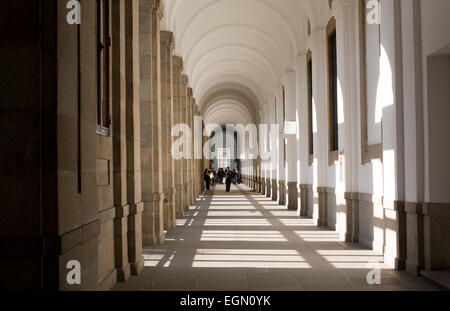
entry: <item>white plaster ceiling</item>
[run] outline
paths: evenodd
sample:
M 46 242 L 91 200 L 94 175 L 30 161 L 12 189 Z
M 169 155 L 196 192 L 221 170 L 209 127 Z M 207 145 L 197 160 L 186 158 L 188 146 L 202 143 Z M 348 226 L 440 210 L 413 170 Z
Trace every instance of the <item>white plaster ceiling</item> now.
M 312 30 L 323 25 L 329 9 L 327 0 L 164 0 L 164 16 L 161 29 L 171 31 L 175 34 L 175 54 L 182 57 L 184 61 L 184 73 L 189 76 L 190 85 L 206 123 L 230 124 L 259 122 L 261 108 L 277 86 L 281 84 L 283 75 L 287 70 L 292 69 L 296 56 L 306 50 L 308 18 L 310 21 Z

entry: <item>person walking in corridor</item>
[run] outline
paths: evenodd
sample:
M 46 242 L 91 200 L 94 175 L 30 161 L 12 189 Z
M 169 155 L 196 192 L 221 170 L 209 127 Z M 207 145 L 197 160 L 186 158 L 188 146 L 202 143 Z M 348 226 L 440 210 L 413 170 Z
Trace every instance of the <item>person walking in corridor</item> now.
M 210 189 L 211 180 L 210 175 L 208 169 L 206 169 L 204 173 L 204 178 L 206 185 L 206 190 L 209 191 Z
M 232 178 L 233 180 L 233 174 L 229 167 L 228 167 L 226 171 L 226 192 L 230 192 L 231 188 Z

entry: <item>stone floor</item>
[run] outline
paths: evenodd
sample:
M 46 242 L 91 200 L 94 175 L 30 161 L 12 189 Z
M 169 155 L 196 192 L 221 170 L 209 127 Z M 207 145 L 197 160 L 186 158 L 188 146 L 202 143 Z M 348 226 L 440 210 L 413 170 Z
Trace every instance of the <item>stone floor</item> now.
M 167 232 L 167 242 L 161 246 L 144 248 L 144 254 L 146 267 L 140 276 L 131 278 L 128 282 L 119 284 L 112 290 L 121 291 L 129 290 L 138 291 L 247 291 L 356 290 L 438 290 L 424 279 L 410 276 L 405 273 L 390 270 L 382 263 L 383 257 L 356 244 L 348 244 L 340 242 L 337 232 L 316 227 L 311 219 L 300 218 L 295 211 L 289 211 L 261 195 L 252 194 L 247 187 L 242 185 L 233 188 L 230 194 L 225 193 L 223 186 L 218 185 L 214 191 L 214 195 L 203 195 L 178 223 L 177 228 Z M 376 266 L 381 269 L 381 285 L 368 285 L 366 276 Z

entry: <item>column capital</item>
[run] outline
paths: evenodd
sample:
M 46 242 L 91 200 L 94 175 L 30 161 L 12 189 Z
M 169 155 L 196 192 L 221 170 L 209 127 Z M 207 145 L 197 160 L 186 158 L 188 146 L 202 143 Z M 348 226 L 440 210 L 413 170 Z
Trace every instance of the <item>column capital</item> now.
M 174 36 L 172 32 L 168 31 L 161 31 L 160 39 L 161 43 L 161 47 L 162 46 L 169 48 L 173 50 L 175 46 Z
M 172 59 L 174 68 L 179 69 L 177 70 L 183 71 L 184 67 L 184 65 L 182 57 L 176 56 L 172 56 Z

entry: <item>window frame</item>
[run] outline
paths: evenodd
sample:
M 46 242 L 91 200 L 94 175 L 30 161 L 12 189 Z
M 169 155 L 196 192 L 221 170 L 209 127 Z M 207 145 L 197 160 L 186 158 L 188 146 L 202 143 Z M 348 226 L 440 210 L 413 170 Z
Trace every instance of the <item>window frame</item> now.
M 313 62 L 312 53 L 310 49 L 308 49 L 306 57 L 306 75 L 307 87 L 308 101 L 307 105 L 308 125 L 308 165 L 311 166 L 313 165 L 314 157 L 314 144 L 313 121 L 313 89 L 314 91 L 313 84 Z
M 382 143 L 378 144 L 369 145 L 368 140 L 368 115 L 367 80 L 367 48 L 366 46 L 367 42 L 366 29 L 367 25 L 366 20 L 366 8 L 367 0 L 358 0 L 359 20 L 359 32 L 360 72 L 360 109 L 361 131 L 361 164 L 364 165 L 371 163 L 372 160 L 383 160 Z M 383 126 L 383 122 L 381 119 L 381 127 Z
M 337 82 L 337 37 L 336 20 L 333 16 L 327 25 L 326 31 L 327 53 L 327 68 L 328 90 L 328 138 L 329 166 L 333 166 L 335 162 L 339 160 L 339 134 L 338 111 Z M 335 43 L 334 58 L 333 60 L 331 41 L 334 38 Z
M 96 133 L 101 136 L 110 136 L 111 132 L 111 68 L 111 0 L 97 0 L 97 34 L 96 32 L 97 40 L 97 116 Z

